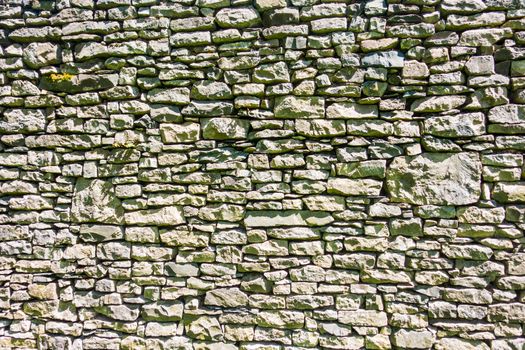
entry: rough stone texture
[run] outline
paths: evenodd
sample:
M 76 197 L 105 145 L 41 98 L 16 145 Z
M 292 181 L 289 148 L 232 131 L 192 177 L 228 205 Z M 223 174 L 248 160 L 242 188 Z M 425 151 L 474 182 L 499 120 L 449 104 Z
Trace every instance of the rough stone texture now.
M 523 350 L 525 346 L 525 170 L 525 2 L 521 0 L 253 0 L 3 0 L 0 7 L 0 349 L 81 350 L 273 350 L 348 349 Z

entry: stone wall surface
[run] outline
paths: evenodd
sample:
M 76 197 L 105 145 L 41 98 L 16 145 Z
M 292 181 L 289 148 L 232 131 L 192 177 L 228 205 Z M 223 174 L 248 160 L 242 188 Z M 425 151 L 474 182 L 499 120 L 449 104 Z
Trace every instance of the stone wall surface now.
M 99 350 L 237 350 L 380 349 L 525 350 L 525 167 L 525 0 L 88 0 L 3 0 L 0 6 L 0 349 Z

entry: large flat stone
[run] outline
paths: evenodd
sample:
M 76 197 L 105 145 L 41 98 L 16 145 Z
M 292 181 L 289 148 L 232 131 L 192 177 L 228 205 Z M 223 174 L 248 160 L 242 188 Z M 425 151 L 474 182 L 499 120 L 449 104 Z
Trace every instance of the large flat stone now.
M 299 118 L 309 118 L 307 119 L 323 118 L 325 113 L 324 109 L 325 101 L 323 97 L 301 97 L 289 95 L 290 96 L 282 96 L 275 99 L 274 113 L 276 118 L 286 118 L 290 119 Z
M 103 223 L 118 224 L 122 222 L 123 214 L 124 210 L 119 199 L 115 196 L 114 187 L 110 182 L 98 179 L 87 179 L 81 178 L 76 181 L 75 190 L 73 196 L 71 211 L 71 219 L 75 222 L 98 222 Z
M 397 202 L 405 202 L 420 205 L 432 204 L 439 205 L 464 205 L 477 202 L 481 192 L 481 163 L 477 154 L 473 153 L 424 153 L 419 155 L 398 157 L 394 159 L 387 171 L 387 187 L 391 200 Z

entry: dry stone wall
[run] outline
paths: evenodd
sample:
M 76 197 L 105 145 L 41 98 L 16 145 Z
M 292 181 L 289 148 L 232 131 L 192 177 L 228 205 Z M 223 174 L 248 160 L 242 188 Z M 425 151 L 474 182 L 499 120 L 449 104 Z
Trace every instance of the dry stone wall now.
M 523 248 L 525 223 L 525 1 L 521 0 L 340 0 L 3 0 L 0 13 L 0 349 L 101 350 L 235 350 L 384 349 L 521 350 L 525 348 L 525 253 Z

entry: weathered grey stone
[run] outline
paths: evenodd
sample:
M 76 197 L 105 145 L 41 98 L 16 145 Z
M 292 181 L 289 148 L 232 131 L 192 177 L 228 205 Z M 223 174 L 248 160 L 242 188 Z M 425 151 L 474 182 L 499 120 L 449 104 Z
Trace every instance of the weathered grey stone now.
M 171 124 L 164 123 L 160 125 L 160 132 L 162 139 L 163 143 L 190 143 L 195 142 L 200 139 L 200 125 L 197 123 Z
M 232 92 L 230 88 L 226 83 L 211 81 L 200 81 L 192 85 L 191 94 L 191 98 L 199 100 L 216 100 L 229 99 L 233 97 Z
M 389 68 L 403 68 L 404 64 L 404 56 L 402 52 L 398 51 L 389 51 L 385 52 L 375 52 L 367 54 L 362 58 L 362 66 L 375 66 Z
M 442 247 L 443 254 L 449 258 L 456 259 L 482 260 L 489 260 L 493 253 L 492 249 L 484 246 L 478 245 L 460 245 L 450 244 Z
M 7 133 L 33 133 L 45 130 L 46 120 L 46 115 L 42 109 L 8 109 L 4 111 L 2 120 L 0 120 L 0 132 Z
M 147 95 L 148 101 L 155 103 L 182 104 L 188 104 L 190 101 L 190 90 L 187 88 L 172 88 L 170 89 L 154 89 L 149 91 Z
M 425 132 L 432 135 L 440 137 L 447 137 L 451 138 L 460 137 L 469 137 L 481 135 L 485 133 L 485 118 L 484 114 L 479 112 L 480 113 L 467 113 L 440 117 L 442 116 L 431 117 L 425 120 L 424 124 Z
M 413 102 L 410 109 L 414 112 L 441 112 L 446 111 L 457 108 L 463 105 L 467 100 L 465 96 L 453 95 L 451 96 L 447 96 L 427 97 L 419 99 Z
M 123 231 L 121 227 L 112 225 L 101 225 L 87 224 L 83 224 L 80 228 L 80 235 L 83 241 L 88 242 L 97 242 L 122 239 L 123 237 Z
M 500 202 L 507 203 L 518 203 L 525 202 L 525 182 L 498 182 L 494 187 L 492 194 L 493 197 Z
M 396 346 L 405 349 L 430 349 L 435 341 L 435 335 L 431 332 L 426 330 L 422 331 L 401 329 L 392 334 L 392 343 Z
M 146 304 L 142 306 L 141 316 L 144 320 L 149 321 L 177 321 L 182 319 L 183 311 L 183 304 L 179 301 L 158 301 L 158 302 Z
M 81 178 L 76 181 L 75 190 L 73 196 L 71 211 L 71 219 L 75 222 L 96 222 L 114 224 L 120 224 L 122 221 L 124 210 L 119 199 L 115 195 L 114 188 L 112 184 L 106 181 L 98 179 L 87 179 Z
M 346 131 L 346 126 L 344 120 L 336 120 L 314 119 L 299 119 L 295 121 L 296 131 L 301 135 L 318 138 L 319 137 L 331 137 L 345 135 Z
M 217 289 L 207 292 L 205 298 L 204 302 L 206 305 L 210 305 L 233 308 L 234 307 L 244 306 L 248 305 L 248 296 L 237 288 L 220 288 L 222 289 Z
M 304 313 L 296 311 L 280 310 L 272 310 L 270 311 L 262 311 L 257 314 L 256 321 L 259 326 L 276 328 L 293 329 L 302 328 L 304 324 Z
M 118 74 L 80 74 L 74 75 L 65 73 L 63 74 L 54 74 L 44 75 L 41 80 L 39 87 L 46 90 L 59 92 L 76 93 L 102 90 L 111 88 L 117 85 L 118 79 Z
M 477 29 L 464 31 L 461 35 L 459 45 L 470 46 L 490 46 L 505 38 L 510 38 L 512 35 L 512 30 L 509 28 L 489 28 L 485 29 Z
M 478 340 L 474 340 L 455 338 L 443 338 L 437 341 L 435 345 L 435 349 L 444 350 L 452 349 L 473 350 L 489 350 L 489 346 L 483 342 Z
M 186 334 L 192 338 L 200 340 L 219 340 L 222 338 L 223 334 L 221 326 L 216 318 L 208 316 L 199 316 L 190 318 L 184 320 Z
M 211 36 L 210 32 L 206 31 L 198 31 L 194 32 L 180 32 L 173 34 L 170 38 L 170 42 L 173 46 L 177 47 L 190 46 L 200 46 L 210 44 L 212 43 Z
M 280 62 L 273 63 L 260 65 L 254 69 L 253 74 L 253 78 L 254 82 L 268 84 L 273 84 L 283 82 L 290 82 L 290 77 L 287 65 L 285 62 L 280 61 Z
M 218 11 L 215 17 L 217 22 L 221 27 L 228 28 L 244 28 L 257 25 L 261 22 L 260 17 L 258 13 L 254 8 L 250 7 L 238 7 L 234 8 L 225 8 Z
M 340 311 L 338 314 L 338 321 L 344 324 L 349 324 L 353 326 L 383 327 L 387 325 L 387 313 L 383 312 L 371 310 L 357 310 L 353 311 Z
M 474 203 L 480 198 L 481 164 L 478 155 L 471 153 L 444 154 L 432 153 L 426 153 L 421 155 L 395 158 L 387 171 L 387 188 L 393 201 L 404 202 L 421 205 L 429 204 L 444 205 L 462 205 Z
M 24 49 L 23 56 L 24 63 L 28 65 L 31 68 L 38 68 L 42 67 L 56 64 L 61 63 L 61 51 L 60 46 L 52 43 L 39 43 L 33 42 Z
M 305 211 L 247 211 L 244 221 L 244 224 L 249 227 L 264 227 L 287 226 L 320 226 L 331 223 L 334 220 L 331 215 L 326 213 Z
M 275 99 L 274 113 L 276 118 L 286 118 L 290 119 L 295 118 L 306 118 L 308 119 L 323 118 L 325 113 L 324 106 L 326 101 L 321 97 L 307 97 L 285 96 L 280 96 Z
M 185 218 L 184 218 L 181 207 L 176 206 L 172 206 L 168 207 L 165 207 L 158 209 L 140 210 L 136 211 L 128 212 L 124 214 L 124 220 L 126 224 L 135 225 L 146 225 L 169 226 L 178 225 L 185 222 Z
M 203 134 L 203 138 L 208 139 L 222 140 L 235 139 L 243 139 L 247 136 L 249 128 L 249 122 L 243 119 L 219 117 L 220 118 L 209 118 L 201 119 L 202 130 Z
M 369 179 L 358 179 L 336 178 L 329 178 L 327 185 L 327 192 L 331 194 L 335 194 L 349 196 L 376 196 L 380 193 L 382 186 L 382 182 L 380 181 Z
M 220 116 L 232 114 L 233 110 L 233 105 L 231 102 L 219 101 L 215 102 L 211 101 L 191 101 L 187 106 L 182 109 L 181 113 L 184 115 L 202 117 L 207 117 Z
M 348 102 L 342 102 L 338 103 L 334 103 L 326 108 L 326 118 L 347 119 L 355 119 L 378 118 L 378 109 L 376 105 L 365 105 Z

